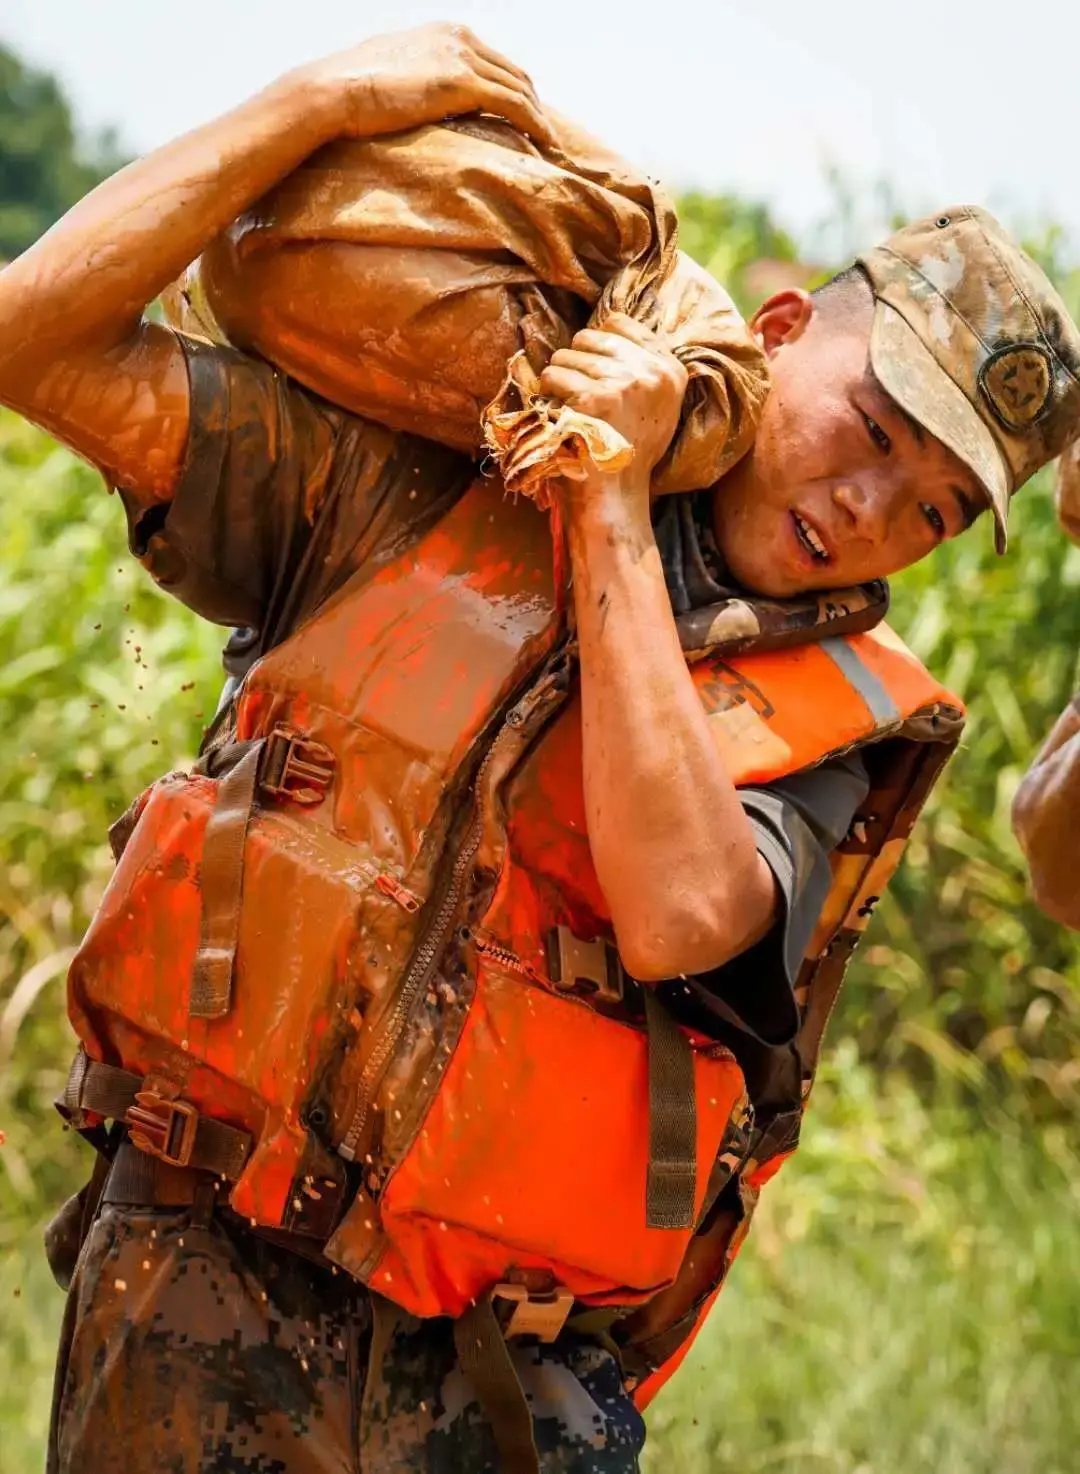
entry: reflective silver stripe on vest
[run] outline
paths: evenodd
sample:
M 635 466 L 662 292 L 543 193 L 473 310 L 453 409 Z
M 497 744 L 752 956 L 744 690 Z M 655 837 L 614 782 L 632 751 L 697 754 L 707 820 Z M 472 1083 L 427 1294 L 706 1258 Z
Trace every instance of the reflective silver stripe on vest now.
M 865 702 L 878 726 L 890 725 L 900 719 L 900 711 L 887 689 L 875 673 L 871 671 L 848 641 L 840 637 L 831 637 L 820 641 L 820 648 L 835 662 L 846 678 Z

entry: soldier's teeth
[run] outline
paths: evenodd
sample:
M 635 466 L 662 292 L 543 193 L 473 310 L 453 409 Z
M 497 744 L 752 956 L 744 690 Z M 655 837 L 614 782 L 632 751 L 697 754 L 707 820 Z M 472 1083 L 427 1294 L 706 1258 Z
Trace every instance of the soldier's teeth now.
M 813 528 L 796 512 L 795 516 L 798 528 L 803 538 L 816 559 L 823 560 L 828 557 L 827 550 Z

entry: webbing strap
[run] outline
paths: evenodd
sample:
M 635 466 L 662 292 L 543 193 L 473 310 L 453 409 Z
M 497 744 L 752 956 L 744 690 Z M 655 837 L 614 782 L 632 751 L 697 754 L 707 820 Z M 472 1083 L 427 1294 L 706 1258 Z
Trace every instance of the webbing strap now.
M 648 1042 L 649 1154 L 646 1193 L 646 1225 L 651 1228 L 685 1229 L 693 1226 L 696 1194 L 696 1100 L 692 1050 L 689 1041 L 651 987 L 643 987 Z
M 369 1302 L 371 1314 L 371 1334 L 367 1362 L 367 1374 L 364 1378 L 360 1414 L 360 1440 L 362 1447 L 367 1441 L 366 1433 L 370 1426 L 384 1421 L 387 1411 L 380 1405 L 388 1393 L 386 1360 L 403 1314 L 396 1305 L 374 1291 L 369 1291 Z
M 499 1452 L 503 1474 L 540 1474 L 539 1456 L 534 1438 L 532 1417 L 525 1394 L 512 1361 L 504 1334 L 490 1299 L 484 1296 L 454 1322 L 454 1337 L 460 1369 L 471 1384 L 491 1425 Z
M 201 867 L 202 909 L 199 946 L 194 967 L 189 1009 L 190 1017 L 214 1019 L 226 1016 L 231 1006 L 233 973 L 238 942 L 246 834 L 254 802 L 263 742 L 253 743 L 220 781 L 215 806 L 207 824 Z
M 77 1120 L 81 1111 L 89 1111 L 108 1119 L 121 1119 L 133 1103 L 142 1083 L 141 1078 L 131 1072 L 106 1064 L 93 1061 L 81 1048 L 73 1060 L 62 1098 L 65 1115 Z
M 213 1201 L 215 1180 L 203 1172 L 174 1167 L 137 1149 L 128 1142 L 123 1142 L 118 1149 L 100 1201 L 105 1205 L 120 1204 L 128 1206 L 179 1207 L 193 1206 L 206 1191 Z
M 141 1131 L 133 1125 L 133 1139 L 148 1134 L 145 1117 L 160 1120 L 164 1151 L 151 1153 L 168 1158 L 169 1146 L 173 1138 L 169 1128 L 171 1114 L 176 1108 L 170 1101 L 147 1090 L 147 1081 L 135 1073 L 91 1060 L 81 1050 L 75 1060 L 60 1103 L 66 1116 L 78 1127 L 83 1112 L 132 1125 L 128 1118 L 141 1115 L 144 1123 Z M 190 1138 L 185 1144 L 184 1160 L 174 1165 L 212 1173 L 233 1181 L 239 1177 L 252 1146 L 251 1138 L 248 1133 L 187 1109 L 191 1114 Z

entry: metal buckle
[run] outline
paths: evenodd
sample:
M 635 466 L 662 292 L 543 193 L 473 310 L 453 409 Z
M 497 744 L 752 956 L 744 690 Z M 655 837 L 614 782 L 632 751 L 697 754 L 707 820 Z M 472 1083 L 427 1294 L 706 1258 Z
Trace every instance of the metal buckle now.
M 591 996 L 608 1003 L 619 1003 L 624 995 L 624 974 L 616 949 L 604 939 L 584 941 L 576 937 L 564 926 L 558 926 L 549 933 L 547 939 L 547 959 L 549 976 L 555 987 L 562 991 L 576 991 L 586 997 Z
M 188 1167 L 193 1154 L 198 1124 L 198 1112 L 195 1106 L 182 1100 L 169 1100 L 152 1090 L 144 1090 L 136 1093 L 135 1102 L 126 1112 L 123 1119 L 130 1130 L 130 1140 L 132 1145 L 172 1166 Z
M 304 805 L 314 805 L 322 801 L 333 779 L 335 760 L 332 750 L 324 744 L 283 725 L 273 729 L 267 741 L 263 775 L 260 780 L 260 788 L 266 795 Z
M 506 1339 L 516 1336 L 533 1336 L 546 1343 L 555 1341 L 564 1328 L 574 1302 L 574 1295 L 562 1286 L 546 1292 L 530 1292 L 526 1286 L 503 1281 L 493 1288 L 489 1296 L 499 1315 L 498 1301 L 505 1301 L 513 1307 L 506 1319 L 499 1316 Z

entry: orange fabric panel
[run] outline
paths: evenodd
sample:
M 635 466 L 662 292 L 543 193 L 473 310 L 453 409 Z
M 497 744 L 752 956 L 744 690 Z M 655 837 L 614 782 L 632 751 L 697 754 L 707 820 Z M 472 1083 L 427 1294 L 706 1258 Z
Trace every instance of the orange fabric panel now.
M 582 764 L 580 703 L 575 697 L 535 746 L 512 781 L 507 796 L 509 859 L 484 925 L 539 974 L 546 974 L 542 929 L 561 923 L 582 939 L 610 933 L 609 915 L 592 862 L 587 833 Z M 707 658 L 694 665 L 692 674 L 729 773 L 740 787 L 766 782 L 817 763 L 832 752 L 869 737 L 875 729 L 874 715 L 833 658 L 816 645 L 731 659 Z M 886 637 L 860 636 L 850 642 L 892 696 L 904 716 L 940 698 L 956 703 L 890 633 Z
M 938 683 L 889 626 L 883 623 L 873 630 L 851 637 L 849 643 L 864 665 L 881 680 L 903 714 L 907 715 L 934 700 L 941 700 L 955 707 L 961 706 L 958 698 Z
M 394 1298 L 416 1314 L 459 1313 L 473 1299 L 514 1268 L 557 1267 L 561 1283 L 592 1303 L 627 1303 L 670 1282 L 680 1265 L 691 1230 L 649 1229 L 645 1223 L 645 1190 L 649 1145 L 647 1047 L 644 1032 L 535 986 L 480 959 L 476 995 L 463 1036 L 415 1143 L 388 1185 L 381 1202 L 383 1228 L 393 1248 L 379 1266 L 393 1275 Z M 744 1086 L 736 1063 L 712 1049 L 695 1051 L 698 1161 L 712 1163 Z M 708 1167 L 699 1170 L 698 1203 L 704 1198 Z
M 794 1149 L 776 1155 L 745 1176 L 745 1182 L 748 1188 L 756 1192 L 762 1188 L 775 1177 L 781 1168 L 794 1154 Z
M 284 1221 L 297 1171 L 304 1156 L 307 1134 L 290 1112 L 275 1128 L 264 1133 L 230 1194 L 229 1205 L 235 1212 L 253 1222 L 273 1227 Z
M 232 1197 L 238 1211 L 262 1224 L 277 1224 L 306 1137 L 296 1121 L 344 990 L 350 944 L 367 880 L 357 875 L 352 849 L 328 866 L 328 847 L 312 848 L 290 814 L 258 814 L 249 827 L 245 859 L 245 884 L 231 1012 L 225 1019 L 207 1020 L 188 1016 L 201 909 L 198 881 L 206 825 L 217 793 L 214 779 L 170 778 L 154 788 L 103 898 L 68 979 L 71 1018 L 93 1056 L 144 1074 L 159 1072 L 175 1081 L 185 1099 L 204 1112 L 263 1137 Z
M 873 723 L 868 709 L 834 661 L 815 644 L 726 660 L 707 658 L 693 669 L 694 680 L 732 781 L 741 786 L 762 783 L 813 764 L 836 749 L 865 737 Z
M 283 720 L 332 747 L 338 766 L 332 800 L 315 821 L 332 822 L 343 835 L 381 844 L 388 817 L 395 860 L 409 864 L 438 805 L 446 783 L 502 700 L 543 656 L 554 637 L 555 592 L 548 518 L 528 502 L 508 503 L 500 483 L 478 480 L 416 547 L 383 568 L 358 591 L 331 599 L 319 615 L 259 662 L 247 680 L 238 703 L 238 737 L 253 738 Z
M 129 1021 L 124 1036 L 125 1067 L 150 1073 L 166 1042 L 184 1051 L 187 1093 L 197 1106 L 240 1115 L 245 1125 L 259 1119 L 265 1105 L 284 1112 L 299 1108 L 326 1029 L 328 1002 L 340 984 L 360 893 L 356 876 L 339 866 L 331 884 L 324 870 L 325 851 L 313 852 L 294 842 L 286 816 L 260 814 L 249 828 L 245 872 L 245 908 L 242 916 L 231 1013 L 221 1021 L 191 1018 L 188 1011 L 201 905 L 197 880 L 204 834 L 216 786 L 212 779 L 199 778 L 160 786 L 151 797 L 95 917 L 72 974 L 73 1012 L 81 1031 L 95 1034 L 95 1023 L 111 1014 Z M 204 1063 L 212 1073 L 201 1096 L 199 1070 Z
M 554 604 L 549 519 L 529 504 L 508 502 L 499 482 L 478 480 L 416 547 L 384 567 L 350 596 L 333 596 L 319 614 L 258 664 L 240 702 L 241 738 L 253 734 L 244 724 L 247 693 L 268 688 L 331 710 L 446 763 L 468 733 L 490 716 L 492 705 L 510 670 L 517 671 L 531 642 L 550 625 Z

